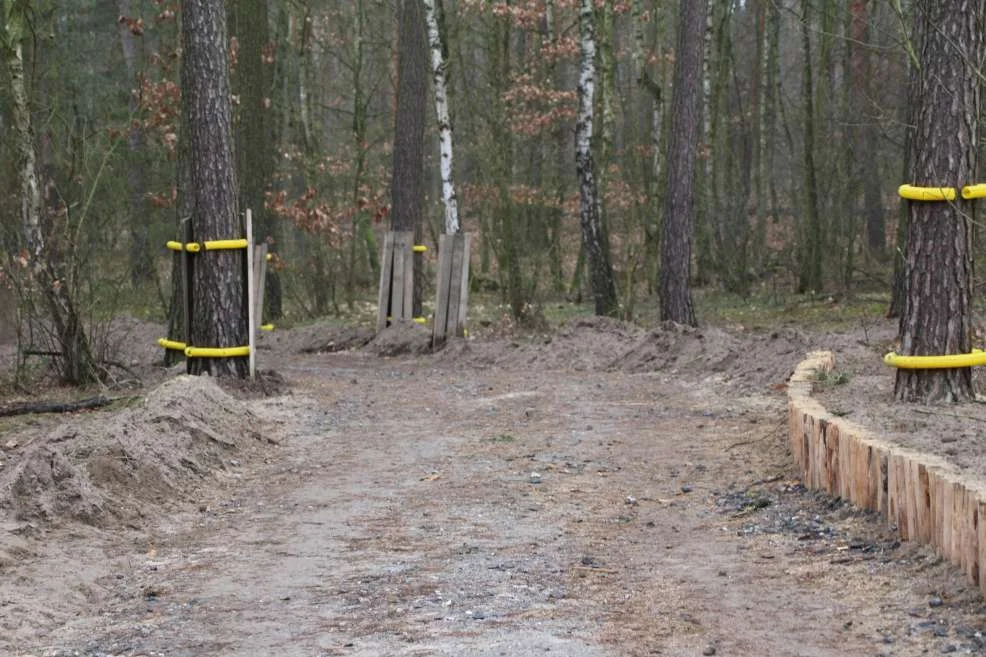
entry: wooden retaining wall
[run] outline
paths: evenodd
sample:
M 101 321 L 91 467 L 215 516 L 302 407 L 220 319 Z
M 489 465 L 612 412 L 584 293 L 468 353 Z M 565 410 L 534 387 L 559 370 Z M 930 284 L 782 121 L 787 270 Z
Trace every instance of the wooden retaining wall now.
M 986 483 L 965 477 L 953 466 L 933 455 L 916 452 L 878 438 L 859 426 L 829 413 L 811 396 L 813 379 L 817 371 L 830 371 L 834 366 L 834 358 L 830 352 L 813 352 L 798 366 L 788 386 L 791 449 L 806 487 L 823 491 L 849 501 L 862 508 L 879 512 L 889 526 L 896 529 L 900 538 L 932 545 L 939 555 L 963 569 L 969 579 L 986 595 L 986 574 L 981 573 L 980 563 L 986 564 Z

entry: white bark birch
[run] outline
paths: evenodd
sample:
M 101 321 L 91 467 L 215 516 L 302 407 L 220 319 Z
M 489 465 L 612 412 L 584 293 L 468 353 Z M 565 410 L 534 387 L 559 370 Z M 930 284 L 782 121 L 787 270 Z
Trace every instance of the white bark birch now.
M 702 87 L 704 112 L 702 117 L 703 133 L 702 137 L 703 145 L 706 150 L 704 164 L 706 192 L 706 196 L 711 199 L 715 193 L 712 187 L 713 164 L 712 155 L 713 146 L 712 141 L 712 98 L 711 65 L 713 54 L 714 16 L 717 12 L 711 9 L 707 12 L 705 23 L 704 42 L 702 68 Z M 710 200 L 707 210 L 711 211 L 711 202 Z
M 591 158 L 591 139 L 593 132 L 593 102 L 595 91 L 595 64 L 596 52 L 594 34 L 592 27 L 592 18 L 593 4 L 592 0 L 581 0 L 581 13 L 580 22 L 584 25 L 581 41 L 581 57 L 578 87 L 578 109 L 576 131 L 576 153 L 578 160 L 587 161 Z M 585 175 L 580 182 L 580 186 L 586 188 Z M 589 177 L 591 180 L 593 172 L 589 171 Z M 595 195 L 594 188 L 591 194 Z
M 40 224 L 42 201 L 36 166 L 36 158 L 25 79 L 22 38 L 24 26 L 19 15 L 5 11 L 6 24 L 1 27 L 0 44 L 9 76 L 14 124 L 16 150 L 20 161 L 19 178 L 21 193 L 21 221 L 27 249 L 34 262 L 38 262 L 45 246 Z
M 597 315 L 615 316 L 618 306 L 609 253 L 608 239 L 603 227 L 599 206 L 599 195 L 595 176 L 591 140 L 593 132 L 593 107 L 596 71 L 595 67 L 596 49 L 593 0 L 581 0 L 580 13 L 580 70 L 578 88 L 578 108 L 576 128 L 576 165 L 580 188 L 581 210 L 581 224 L 590 273 L 590 277 Z
M 435 0 L 423 0 L 431 56 L 437 123 L 439 131 L 440 163 L 445 220 L 444 222 L 446 235 L 460 232 L 461 228 L 459 222 L 453 172 L 453 137 L 451 121 L 449 115 L 449 105 L 447 87 L 447 64 L 444 58 L 436 11 Z

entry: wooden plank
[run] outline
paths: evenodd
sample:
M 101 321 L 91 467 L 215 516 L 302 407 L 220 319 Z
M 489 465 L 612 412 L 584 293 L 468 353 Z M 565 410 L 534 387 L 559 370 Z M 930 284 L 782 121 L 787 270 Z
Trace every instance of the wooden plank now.
M 889 503 L 888 499 L 889 483 L 889 464 L 890 449 L 884 446 L 880 446 L 874 455 L 873 465 L 875 472 L 876 479 L 878 500 L 877 509 L 883 517 L 889 521 Z
M 463 244 L 462 249 L 462 260 L 460 282 L 460 290 L 457 314 L 456 335 L 464 336 L 467 323 L 469 288 L 469 279 L 471 252 L 471 236 L 467 233 L 462 233 L 462 240 Z
M 842 499 L 856 503 L 858 499 L 855 473 L 855 452 L 858 446 L 858 438 L 850 431 L 840 427 L 840 439 L 838 447 L 839 475 L 839 495 Z
M 414 270 L 414 257 L 413 248 L 415 240 L 413 232 L 404 232 L 401 242 L 401 249 L 403 256 L 403 276 L 402 301 L 401 305 L 402 311 L 400 316 L 403 321 L 413 321 Z
M 916 539 L 922 543 L 930 543 L 932 538 L 930 516 L 930 499 L 931 495 L 927 468 L 925 464 L 912 455 L 909 462 L 911 482 L 912 483 L 913 515 L 917 530 Z
M 953 482 L 949 481 L 940 471 L 932 470 L 929 474 L 929 489 L 931 493 L 932 507 L 929 514 L 931 522 L 931 543 L 937 545 L 942 558 L 957 564 L 959 554 L 956 548 L 953 531 L 956 526 L 956 520 L 954 512 L 955 494 Z
M 980 589 L 986 596 L 986 575 L 982 571 L 983 565 L 986 564 L 986 521 L 986 496 L 980 492 L 976 497 L 975 504 L 977 511 L 976 517 L 977 519 L 976 527 L 977 541 L 977 576 Z
M 461 292 L 461 280 L 464 252 L 464 235 L 459 233 L 452 236 L 452 258 L 450 267 L 448 312 L 447 333 L 453 337 L 461 337 L 461 324 L 459 316 Z
M 378 332 L 382 331 L 387 325 L 387 318 L 390 312 L 389 303 L 391 297 L 390 286 L 392 279 L 393 252 L 394 236 L 393 231 L 385 233 L 381 262 L 381 271 L 378 296 L 378 314 L 376 330 Z
M 405 271 L 404 267 L 406 243 L 403 238 L 404 233 L 393 233 L 392 265 L 392 277 L 390 283 L 390 301 L 389 310 L 390 324 L 404 320 L 404 299 Z
M 255 320 L 258 328 L 263 324 L 266 284 L 267 262 L 268 246 L 265 242 L 255 246 L 253 256 L 256 275 L 255 282 Z
M 249 375 L 251 379 L 255 377 L 256 361 L 256 337 L 257 325 L 255 318 L 254 262 L 252 257 L 254 244 L 253 237 L 252 210 L 247 208 L 245 214 L 247 248 L 245 254 L 247 273 L 247 329 L 249 352 L 248 358 L 249 368 Z
M 448 313 L 448 302 L 449 278 L 451 271 L 452 257 L 450 245 L 450 236 L 444 234 L 440 236 L 437 280 L 435 320 L 433 330 L 433 344 L 438 345 L 445 341 L 447 335 Z
M 980 536 L 980 526 L 983 522 L 983 516 L 981 512 L 980 500 L 983 499 L 983 492 L 977 487 L 966 487 L 966 527 L 964 544 L 965 560 L 964 569 L 970 581 L 982 587 L 984 578 L 981 571 L 981 565 L 980 550 L 986 548 L 986 544 Z
M 891 526 L 896 526 L 898 533 L 902 540 L 908 540 L 910 536 L 906 511 L 906 488 L 901 481 L 904 469 L 901 455 L 891 452 L 888 456 L 888 521 Z

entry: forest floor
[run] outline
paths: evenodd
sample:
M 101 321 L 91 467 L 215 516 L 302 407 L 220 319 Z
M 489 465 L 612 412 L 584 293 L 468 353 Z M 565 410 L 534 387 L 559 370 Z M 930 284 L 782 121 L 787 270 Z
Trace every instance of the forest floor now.
M 846 362 L 876 361 L 894 337 L 889 322 L 849 331 L 658 326 L 649 329 L 598 318 L 581 318 L 539 335 L 501 334 L 456 341 L 433 355 L 419 326 L 389 329 L 370 341 L 368 332 L 317 325 L 267 334 L 259 352 L 260 384 L 231 386 L 150 368 L 159 327 L 131 320 L 119 359 L 146 375 L 133 397 L 100 412 L 14 417 L 0 423 L 0 655 L 46 657 L 534 656 L 602 657 L 721 655 L 750 657 L 960 654 L 986 653 L 986 610 L 978 590 L 925 548 L 899 542 L 875 516 L 802 488 L 788 450 L 785 381 L 808 350 L 831 349 Z M 921 430 L 935 432 L 930 414 Z

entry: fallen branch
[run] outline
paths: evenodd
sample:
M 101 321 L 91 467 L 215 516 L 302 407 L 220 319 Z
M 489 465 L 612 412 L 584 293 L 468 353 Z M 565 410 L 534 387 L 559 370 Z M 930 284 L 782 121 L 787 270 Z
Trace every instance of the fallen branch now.
M 0 417 L 8 417 L 26 414 L 57 413 L 68 413 L 99 408 L 113 403 L 124 398 L 109 398 L 102 395 L 73 402 L 32 402 L 16 404 L 0 409 Z

